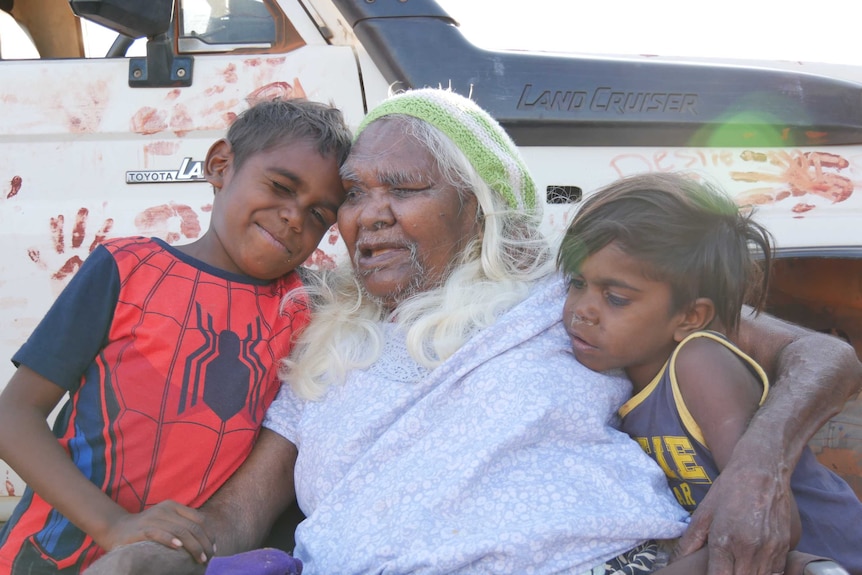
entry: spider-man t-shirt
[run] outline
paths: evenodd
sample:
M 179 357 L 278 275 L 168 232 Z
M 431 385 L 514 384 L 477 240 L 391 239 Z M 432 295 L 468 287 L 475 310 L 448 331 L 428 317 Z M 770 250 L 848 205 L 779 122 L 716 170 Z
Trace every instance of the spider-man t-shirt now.
M 54 424 L 54 433 L 82 473 L 130 512 L 138 512 L 168 498 L 197 508 L 220 487 L 248 455 L 259 432 L 263 416 L 278 391 L 277 361 L 289 353 L 296 332 L 308 322 L 307 308 L 301 301 L 280 308 L 285 295 L 302 284 L 296 272 L 275 281 L 262 281 L 212 268 L 156 239 L 130 238 L 108 241 L 92 253 L 25 344 L 13 357 L 15 363 L 25 365 L 68 391 L 70 396 Z M 101 555 L 102 549 L 28 488 L 0 536 L 0 572 L 7 573 L 12 565 L 37 565 L 77 573 Z

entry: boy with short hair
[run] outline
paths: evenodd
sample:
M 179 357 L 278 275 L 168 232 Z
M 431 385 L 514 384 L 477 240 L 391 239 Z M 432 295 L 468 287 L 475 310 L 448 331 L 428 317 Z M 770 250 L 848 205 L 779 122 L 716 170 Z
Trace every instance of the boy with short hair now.
M 296 334 L 308 321 L 307 305 L 295 291 L 303 285 L 295 269 L 310 256 L 335 219 L 345 195 L 338 170 L 349 152 L 352 138 L 339 109 L 307 100 L 278 100 L 259 103 L 239 115 L 224 138 L 212 144 L 205 161 L 205 175 L 215 191 L 209 228 L 201 238 L 185 246 L 171 246 L 160 240 L 137 237 L 111 240 L 96 248 L 13 359 L 18 368 L 0 397 L 0 454 L 29 484 L 23 498 L 0 534 L 0 573 L 78 573 L 124 538 L 149 528 L 136 522 L 137 513 L 167 499 L 195 509 L 208 499 L 240 465 L 252 449 L 265 413 L 280 385 L 277 375 L 278 361 L 289 354 Z M 53 435 L 45 420 L 67 392 L 70 396 L 56 420 Z

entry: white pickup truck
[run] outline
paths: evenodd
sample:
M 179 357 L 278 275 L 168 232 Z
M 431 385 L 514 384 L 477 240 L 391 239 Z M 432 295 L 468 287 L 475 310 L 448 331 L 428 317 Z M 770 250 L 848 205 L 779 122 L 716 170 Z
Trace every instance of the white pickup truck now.
M 500 120 L 520 146 L 545 198 L 545 226 L 549 234 L 560 232 L 584 195 L 621 176 L 643 171 L 694 170 L 722 185 L 744 204 L 758 204 L 758 216 L 776 235 L 778 253 L 768 310 L 776 315 L 848 340 L 862 353 L 862 67 L 780 62 L 714 62 L 648 57 L 604 57 L 482 50 L 467 41 L 452 18 L 432 0 L 72 0 L 68 5 L 51 0 L 18 0 L 22 10 L 29 5 L 29 26 L 34 38 L 80 44 L 80 25 L 72 12 L 120 33 L 106 57 L 0 61 L 0 356 L 10 358 L 96 244 L 107 237 L 143 234 L 180 244 L 197 238 L 207 224 L 213 193 L 202 177 L 201 163 L 210 144 L 251 101 L 278 96 L 302 96 L 339 105 L 353 126 L 393 88 L 446 85 L 473 98 Z M 856 400 L 811 442 L 821 460 L 847 479 L 862 497 L 862 405 Z M 0 461 L 0 521 L 24 488 L 19 478 Z M 342 253 L 337 229 L 331 229 L 307 265 L 330 266 Z M 132 38 L 148 38 L 146 56 L 126 57 Z M 12 363 L 0 361 L 0 387 L 12 374 Z

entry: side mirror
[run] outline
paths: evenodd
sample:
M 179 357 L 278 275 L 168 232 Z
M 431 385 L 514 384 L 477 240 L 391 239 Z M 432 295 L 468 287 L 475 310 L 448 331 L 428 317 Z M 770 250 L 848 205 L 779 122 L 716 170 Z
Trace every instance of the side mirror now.
M 69 0 L 72 11 L 79 17 L 92 21 L 119 33 L 133 38 L 150 37 L 166 33 L 170 27 L 173 5 L 173 0 Z

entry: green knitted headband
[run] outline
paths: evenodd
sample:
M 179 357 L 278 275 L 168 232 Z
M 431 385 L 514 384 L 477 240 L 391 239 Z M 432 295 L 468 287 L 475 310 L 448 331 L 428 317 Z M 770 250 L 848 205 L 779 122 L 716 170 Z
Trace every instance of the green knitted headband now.
M 448 136 L 464 154 L 489 187 L 502 195 L 510 207 L 517 209 L 536 209 L 536 192 L 533 180 L 515 144 L 501 126 L 486 112 L 471 100 L 448 90 L 436 89 L 419 89 L 401 93 L 389 98 L 370 111 L 356 130 L 356 138 L 373 121 L 387 115 L 404 114 L 418 118 L 434 126 Z

